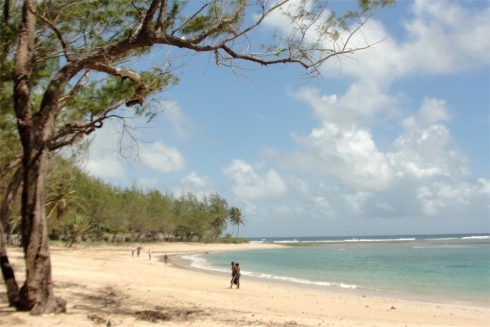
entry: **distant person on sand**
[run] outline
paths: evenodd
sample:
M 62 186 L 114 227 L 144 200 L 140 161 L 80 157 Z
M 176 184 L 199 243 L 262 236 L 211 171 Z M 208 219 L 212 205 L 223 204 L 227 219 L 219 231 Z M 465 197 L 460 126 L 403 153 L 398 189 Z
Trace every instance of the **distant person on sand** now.
M 131 250 L 131 254 L 133 258 L 135 250 L 135 249 L 134 245 Z
M 241 273 L 239 265 L 239 263 L 235 263 L 236 270 L 235 283 L 237 285 L 237 289 L 241 288 L 240 287 L 240 283 Z
M 139 257 L 140 253 L 140 249 L 142 248 L 138 247 L 137 248 L 137 257 Z
M 149 259 L 150 261 L 151 259 L 151 250 L 148 251 Z
M 164 257 L 164 262 L 166 266 L 168 259 L 168 258 L 167 254 L 165 254 Z
M 237 267 L 236 267 L 234 262 L 232 260 L 231 265 L 231 271 L 232 277 L 230 285 L 230 288 L 232 288 L 233 284 L 237 284 L 236 283 Z

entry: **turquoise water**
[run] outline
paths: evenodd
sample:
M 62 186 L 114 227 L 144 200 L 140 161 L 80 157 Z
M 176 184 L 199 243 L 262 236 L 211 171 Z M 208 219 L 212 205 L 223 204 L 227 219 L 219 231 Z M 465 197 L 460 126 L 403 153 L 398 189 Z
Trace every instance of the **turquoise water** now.
M 313 284 L 331 287 L 366 289 L 389 292 L 430 295 L 456 300 L 490 301 L 490 242 L 488 234 L 480 235 L 451 235 L 366 237 L 358 238 L 287 238 L 251 239 L 252 242 L 289 243 L 314 242 L 315 246 L 285 246 L 278 249 L 272 249 L 215 253 L 194 257 L 194 265 L 228 272 L 230 261 L 239 262 L 243 275 L 252 275 L 261 277 L 288 280 L 293 282 Z

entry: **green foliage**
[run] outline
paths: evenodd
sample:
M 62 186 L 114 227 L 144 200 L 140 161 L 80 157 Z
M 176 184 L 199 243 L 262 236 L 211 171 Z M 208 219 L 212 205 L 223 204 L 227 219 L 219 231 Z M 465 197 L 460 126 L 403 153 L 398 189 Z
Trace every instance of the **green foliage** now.
M 216 242 L 220 243 L 231 244 L 236 244 L 249 243 L 249 240 L 248 240 L 244 238 L 240 238 L 236 237 L 237 238 L 232 238 L 228 233 L 226 237 L 217 239 Z
M 113 241 L 116 235 L 125 235 L 133 241 L 150 241 L 165 238 L 177 241 L 215 242 L 226 227 L 230 212 L 227 201 L 216 193 L 204 197 L 201 201 L 192 193 L 183 193 L 177 198 L 170 193 L 164 194 L 157 190 L 144 190 L 134 185 L 128 189 L 107 184 L 96 178 L 89 176 L 74 165 L 74 161 L 65 159 L 59 156 L 53 156 L 48 173 L 48 182 L 46 190 L 46 208 L 51 240 L 65 240 L 69 246 L 83 238 L 88 242 Z M 17 217 L 21 207 L 17 206 L 12 217 Z M 236 238 L 229 242 L 225 238 L 222 242 L 243 243 Z M 233 212 L 242 214 L 240 209 L 233 207 Z
M 212 24 L 214 19 L 210 16 L 204 15 L 198 15 L 192 19 L 183 27 L 182 32 L 185 34 L 187 34 L 200 31 L 204 29 L 209 28 Z

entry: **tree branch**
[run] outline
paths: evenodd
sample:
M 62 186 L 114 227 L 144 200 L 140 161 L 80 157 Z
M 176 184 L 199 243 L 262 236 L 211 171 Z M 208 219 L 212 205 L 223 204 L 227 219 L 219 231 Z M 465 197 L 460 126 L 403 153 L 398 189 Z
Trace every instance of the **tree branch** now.
M 99 63 L 95 63 L 86 65 L 87 68 L 107 73 L 107 74 L 124 78 L 128 78 L 132 80 L 139 85 L 138 89 L 136 91 L 134 98 L 130 100 L 126 103 L 126 106 L 130 107 L 136 104 L 143 105 L 143 90 L 146 88 L 141 78 L 138 74 L 134 72 L 121 70 L 117 68 L 103 64 Z
M 0 170 L 0 179 L 1 179 L 13 169 L 20 165 L 21 164 L 22 154 L 19 154 L 12 159 L 6 164 L 3 165 Z
M 32 72 L 32 60 L 34 53 L 35 18 L 35 15 L 25 7 L 31 6 L 29 0 L 24 1 L 24 10 L 25 12 L 21 27 L 19 31 L 19 37 L 13 72 L 14 94 L 14 107 L 18 121 L 19 129 L 32 124 L 32 118 L 33 108 L 30 99 L 31 92 L 29 84 L 30 76 Z
M 88 69 L 80 78 L 75 85 L 68 95 L 60 99 L 58 106 L 59 107 L 61 108 L 65 106 L 71 99 L 77 95 L 80 90 L 84 87 L 89 80 L 90 71 Z
M 231 56 L 231 58 L 236 59 L 241 59 L 249 61 L 258 63 L 264 66 L 281 63 L 297 63 L 304 67 L 304 68 L 308 68 L 311 66 L 304 62 L 298 59 L 288 58 L 279 59 L 273 60 L 265 60 L 257 58 L 256 56 L 243 54 L 239 54 L 232 50 L 232 49 L 225 45 L 224 44 L 221 48 Z
M 193 15 L 178 27 L 173 30 L 173 31 L 169 34 L 174 35 L 175 32 L 182 28 L 198 15 L 203 9 L 209 5 L 209 3 L 206 3 Z M 200 43 L 198 42 L 193 42 L 196 43 Z
M 262 23 L 265 18 L 268 15 L 273 11 L 290 1 L 291 0 L 282 0 L 274 5 L 274 6 L 270 7 L 267 11 L 262 11 L 262 13 L 260 17 L 256 22 L 240 32 L 235 33 L 233 37 L 225 39 L 225 40 L 221 42 L 224 43 L 229 42 L 247 33 L 251 30 L 255 28 Z M 263 9 L 264 10 L 264 7 L 262 7 Z
M 0 210 L 0 223 L 2 227 L 7 224 L 7 220 L 10 215 L 17 192 L 19 187 L 22 182 L 23 172 L 23 166 L 19 164 L 15 173 L 12 177 L 7 188 Z
M 155 32 L 161 32 L 163 27 L 166 13 L 168 5 L 168 0 L 161 0 L 161 3 L 159 12 L 156 25 L 155 28 Z
M 99 63 L 93 63 L 85 65 L 86 68 L 106 73 L 110 75 L 116 76 L 124 78 L 124 77 L 128 78 L 132 80 L 141 87 L 145 88 L 145 86 L 141 78 L 137 73 L 130 71 L 126 71 L 107 65 Z
M 246 6 L 248 2 L 247 1 L 243 1 L 235 10 L 231 16 L 230 18 L 221 20 L 220 18 L 217 23 L 211 27 L 207 29 L 202 33 L 189 41 L 192 43 L 198 44 L 208 37 L 212 32 L 217 31 L 226 24 L 230 24 L 237 20 L 238 15 L 243 11 Z M 283 0 L 286 1 L 290 1 L 288 0 Z
M 68 140 L 50 145 L 49 150 L 51 151 L 55 151 L 66 146 L 71 145 L 78 139 L 76 138 L 81 138 L 86 133 L 81 132 L 77 132 Z
M 48 25 L 53 31 L 56 35 L 61 44 L 63 51 L 64 54 L 67 61 L 71 61 L 71 60 L 68 54 L 68 50 L 66 45 L 60 32 L 50 21 L 43 16 L 35 12 L 31 6 L 26 1 L 28 10 L 38 18 Z
M 150 26 L 153 19 L 153 17 L 155 13 L 158 8 L 158 4 L 162 1 L 160 0 L 153 0 L 147 12 L 142 24 L 142 28 L 140 34 L 141 35 L 147 34 L 150 29 Z

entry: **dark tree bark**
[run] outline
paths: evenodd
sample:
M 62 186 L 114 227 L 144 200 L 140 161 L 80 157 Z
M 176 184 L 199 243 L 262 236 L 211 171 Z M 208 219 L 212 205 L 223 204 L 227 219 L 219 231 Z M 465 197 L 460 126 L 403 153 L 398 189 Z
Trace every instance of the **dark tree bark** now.
M 23 173 L 22 167 L 17 169 L 17 170 L 7 188 L 6 194 L 0 210 L 0 265 L 7 292 L 8 301 L 10 306 L 16 306 L 19 299 L 19 290 L 17 282 L 15 278 L 14 272 L 9 262 L 4 237 L 6 232 L 7 220 L 10 215 L 15 198 L 22 181 Z
M 14 272 L 9 262 L 4 241 L 3 243 L 3 239 L 1 243 L 0 257 L 0 261 L 2 273 L 6 287 L 7 292 L 7 296 L 10 306 L 16 306 L 18 302 L 19 298 L 19 290 L 17 282 L 15 278 Z

